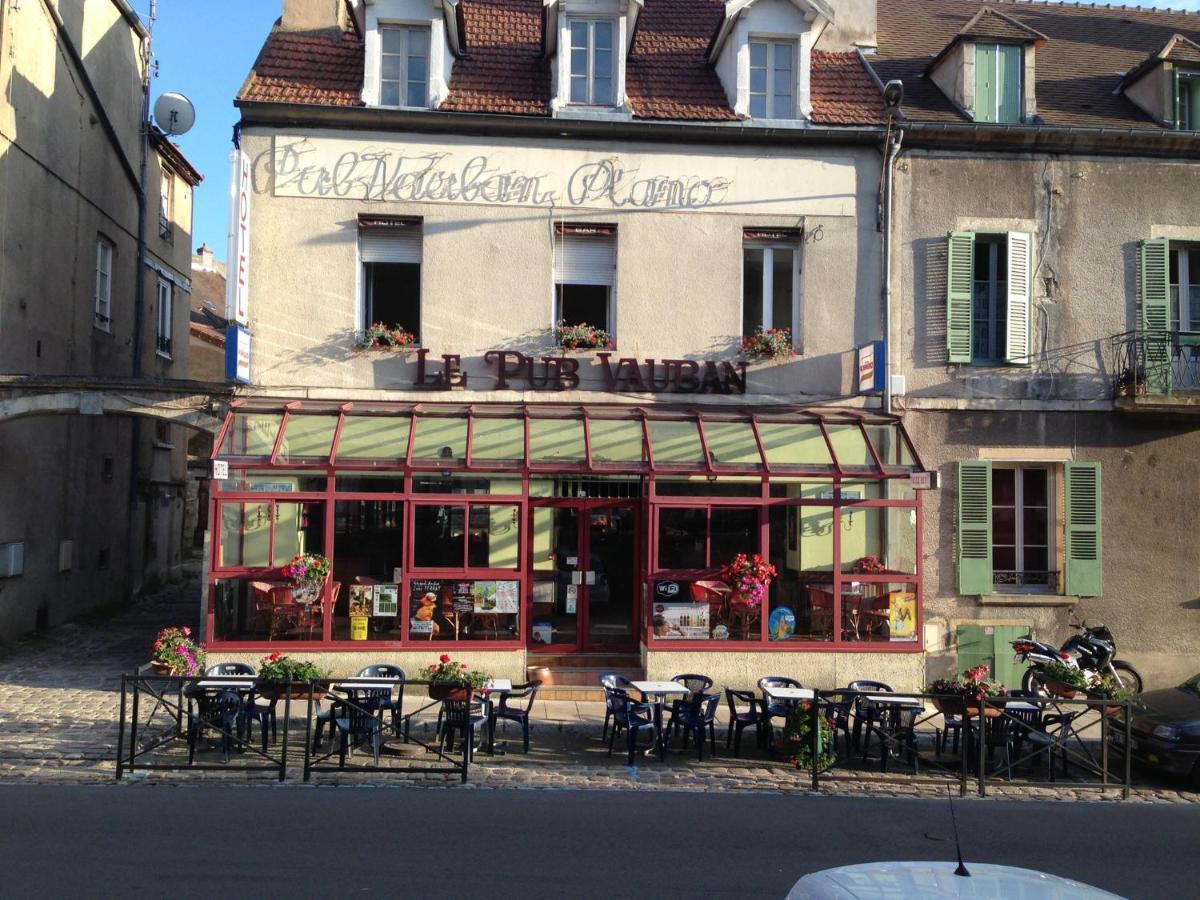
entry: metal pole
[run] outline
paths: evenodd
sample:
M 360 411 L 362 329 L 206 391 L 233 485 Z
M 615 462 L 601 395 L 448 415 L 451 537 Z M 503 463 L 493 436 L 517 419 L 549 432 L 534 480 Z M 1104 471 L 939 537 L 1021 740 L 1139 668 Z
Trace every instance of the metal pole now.
M 1109 783 L 1109 729 L 1107 705 L 1102 705 L 1100 709 L 1101 717 L 1101 736 L 1102 740 L 1101 755 L 1102 783 L 1106 788 Z
M 1125 734 L 1124 757 L 1124 776 L 1123 799 L 1129 800 L 1131 792 L 1131 702 L 1127 698 L 1124 702 L 1124 730 Z
M 290 718 L 290 713 L 291 691 L 289 690 L 285 696 L 285 708 L 284 713 L 285 719 L 283 735 L 280 753 L 281 753 L 280 763 L 279 780 L 281 783 L 285 781 L 286 777 L 288 742 Z M 312 688 L 312 684 L 310 681 L 310 690 L 309 695 L 311 704 Z
M 311 688 L 309 694 L 307 702 L 304 754 L 304 758 L 303 781 L 307 783 L 310 779 L 311 769 L 311 740 L 313 701 L 313 694 Z M 331 729 L 333 726 L 332 717 L 330 723 Z
M 130 736 L 130 754 L 128 767 L 131 772 L 135 769 L 136 753 L 136 739 L 138 723 L 139 707 L 139 697 L 140 677 L 135 676 L 133 688 Z
M 986 764 L 986 748 L 987 742 L 985 730 L 986 726 L 986 697 L 980 699 L 979 708 L 978 769 L 977 775 L 978 781 L 978 793 L 981 798 L 986 796 L 985 774 Z
M 812 736 L 812 765 L 811 769 L 812 787 L 813 792 L 819 791 L 819 760 L 821 756 L 822 745 L 820 725 L 819 698 L 815 692 L 810 711 L 810 724 Z
M 968 779 L 970 740 L 971 728 L 969 718 L 966 714 L 965 702 L 962 707 L 961 724 L 965 730 L 965 734 L 960 734 L 961 743 L 960 764 L 960 797 L 966 797 L 968 789 Z
M 121 680 L 121 693 L 117 749 L 116 772 L 115 776 L 117 780 L 121 780 L 123 773 L 123 759 L 124 737 L 126 718 L 126 688 L 127 676 L 122 673 Z

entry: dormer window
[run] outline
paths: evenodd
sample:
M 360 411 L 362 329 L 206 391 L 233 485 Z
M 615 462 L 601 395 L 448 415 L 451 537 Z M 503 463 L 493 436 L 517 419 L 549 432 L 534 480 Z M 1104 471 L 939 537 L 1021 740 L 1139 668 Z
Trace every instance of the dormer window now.
M 570 46 L 570 82 L 569 101 L 573 104 L 610 107 L 615 105 L 615 55 L 614 40 L 617 30 L 617 21 L 609 19 L 587 19 L 571 18 L 569 22 Z
M 381 32 L 380 106 L 427 107 L 430 42 L 430 31 L 429 27 L 409 26 L 382 26 Z
M 794 90 L 796 79 L 795 67 L 796 43 L 791 41 L 775 41 L 751 40 L 749 45 L 750 53 L 749 65 L 750 115 L 754 118 L 790 119 L 795 117 Z
M 975 43 L 975 121 L 985 123 L 1018 123 L 1022 121 L 1022 46 L 1013 44 L 995 44 Z

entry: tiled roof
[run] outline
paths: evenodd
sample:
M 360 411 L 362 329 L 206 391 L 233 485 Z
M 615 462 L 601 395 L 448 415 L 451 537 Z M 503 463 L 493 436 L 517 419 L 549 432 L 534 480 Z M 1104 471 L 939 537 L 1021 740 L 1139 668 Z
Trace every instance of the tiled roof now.
M 462 6 L 468 45 L 468 55 L 455 61 L 452 72 L 449 96 L 439 108 L 450 111 L 535 115 L 549 115 L 550 91 L 550 73 L 548 64 L 542 58 L 542 1 L 535 0 L 463 0 Z
M 626 87 L 634 117 L 642 119 L 692 121 L 728 121 L 737 119 L 713 66 L 707 62 L 707 50 L 726 14 L 723 0 L 647 0 L 637 23 L 626 73 Z M 543 0 L 460 0 L 466 36 L 467 54 L 453 62 L 449 96 L 440 107 L 444 111 L 539 116 L 550 116 L 550 65 L 542 56 Z M 355 31 L 298 34 L 279 30 L 273 29 L 239 96 L 239 100 L 361 107 L 364 59 L 363 42 Z M 830 125 L 864 125 L 884 121 L 878 89 L 855 53 L 813 53 L 812 84 L 813 122 Z
M 879 89 L 865 68 L 857 52 L 833 52 L 813 51 L 810 79 L 812 110 L 812 122 L 825 125 L 859 125 L 882 124 L 886 122 L 886 115 Z
M 1048 125 L 1156 129 L 1161 127 L 1123 95 L 1115 92 L 1125 74 L 1161 48 L 1177 32 L 1194 41 L 1200 39 L 1200 17 L 1194 14 L 1120 6 L 1031 3 L 1024 0 L 990 0 L 986 4 L 969 0 L 879 0 L 879 50 L 871 62 L 881 80 L 901 79 L 905 86 L 904 112 L 915 121 L 952 122 L 967 121 L 924 73 L 930 62 L 984 6 L 989 6 L 1046 36 L 1046 41 L 1036 52 L 1036 97 L 1038 118 Z
M 1163 51 L 1162 58 L 1170 61 L 1191 64 L 1200 64 L 1200 45 L 1181 35 L 1174 35 Z
M 719 0 L 648 0 L 638 20 L 631 53 L 627 61 L 626 90 L 635 116 L 648 119 L 687 120 L 735 120 L 722 84 L 706 57 L 709 44 L 724 18 L 724 4 Z
M 240 100 L 335 106 L 360 106 L 363 83 L 364 53 L 363 42 L 354 31 L 303 33 L 281 31 L 277 24 L 268 37 L 239 95 Z

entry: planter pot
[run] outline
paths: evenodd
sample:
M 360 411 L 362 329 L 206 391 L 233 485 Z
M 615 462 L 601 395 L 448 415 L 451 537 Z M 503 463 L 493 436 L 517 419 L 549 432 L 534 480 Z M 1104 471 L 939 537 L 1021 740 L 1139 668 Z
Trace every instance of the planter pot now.
M 472 699 L 473 691 L 470 687 L 463 687 L 458 685 L 446 684 L 430 684 L 428 687 L 428 694 L 431 699 L 439 701 L 448 699 L 469 701 Z
M 172 674 L 171 664 L 155 661 L 151 661 L 150 664 L 151 669 L 154 675 L 164 676 L 168 676 Z
M 1003 711 L 1002 707 L 990 705 L 984 708 L 984 714 L 986 718 L 998 718 L 1002 715 Z M 978 718 L 980 713 L 980 705 L 967 705 L 965 708 L 966 716 Z
M 1043 679 L 1043 683 L 1049 693 L 1053 696 L 1065 699 L 1072 699 L 1077 695 L 1078 689 L 1062 682 L 1051 679 Z
M 306 685 L 300 684 L 293 685 L 281 684 L 265 684 L 259 687 L 258 695 L 273 702 L 286 699 L 297 700 L 307 700 L 311 696 L 313 700 L 319 702 L 326 696 L 327 690 L 320 688 L 310 692 Z
M 951 698 L 931 698 L 931 703 L 938 712 L 944 715 L 955 715 L 960 716 L 964 715 L 965 707 L 962 700 Z

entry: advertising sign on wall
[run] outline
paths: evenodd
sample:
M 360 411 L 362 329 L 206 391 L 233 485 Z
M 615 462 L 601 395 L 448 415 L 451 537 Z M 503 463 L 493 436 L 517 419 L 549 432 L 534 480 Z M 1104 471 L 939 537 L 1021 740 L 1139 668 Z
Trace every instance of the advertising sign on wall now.
M 227 294 L 227 318 L 242 325 L 248 325 L 248 278 L 249 256 L 250 200 L 252 189 L 252 171 L 249 156 L 238 149 L 231 153 L 231 181 Z
M 707 603 L 656 603 L 653 608 L 653 624 L 654 634 L 657 639 L 706 640 L 710 639 L 709 616 L 709 607 Z
M 240 383 L 247 384 L 251 383 L 251 335 L 246 329 L 238 325 L 231 324 L 227 327 L 225 354 L 225 373 L 226 379 Z
M 903 591 L 894 591 L 889 594 L 888 619 L 889 623 L 890 641 L 912 641 L 916 639 L 916 597 L 915 593 Z
M 884 387 L 884 380 L 886 373 L 886 362 L 885 345 L 883 341 L 874 341 L 858 348 L 857 355 L 858 377 L 858 394 L 867 394 L 881 392 Z

